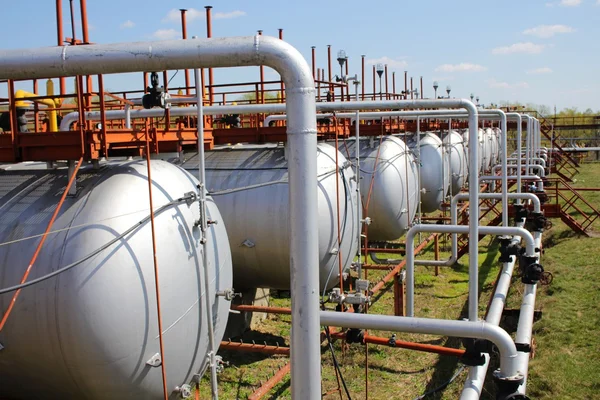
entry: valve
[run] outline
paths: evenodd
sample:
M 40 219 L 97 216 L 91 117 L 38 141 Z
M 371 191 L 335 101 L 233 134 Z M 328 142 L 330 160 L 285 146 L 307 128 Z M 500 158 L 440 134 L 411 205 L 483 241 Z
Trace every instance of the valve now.
M 541 279 L 544 272 L 544 268 L 537 261 L 537 257 L 533 256 L 522 256 L 520 260 L 521 277 L 522 283 L 527 284 L 537 284 L 540 279 Z
M 218 291 L 216 292 L 216 296 L 220 297 L 224 297 L 226 301 L 231 301 L 236 297 L 242 297 L 242 293 L 237 292 L 239 293 L 234 292 L 233 288 L 229 288 L 224 290 Z
M 525 250 L 517 243 L 512 243 L 511 245 L 512 239 L 510 236 L 499 236 L 500 246 L 499 250 L 500 254 L 499 261 L 503 263 L 512 262 L 512 256 L 519 256 L 523 254 Z
M 215 119 L 215 122 L 222 123 L 230 126 L 233 128 L 241 128 L 241 119 L 239 114 L 227 114 L 225 115 L 224 115 L 220 118 Z
M 547 225 L 547 218 L 540 212 L 533 212 L 530 219 L 531 225 L 531 230 L 534 231 L 539 232 L 543 232 L 544 229 Z
M 515 204 L 513 205 L 515 212 L 515 223 L 524 222 L 528 215 L 529 211 L 521 204 Z
M 192 394 L 192 389 L 190 385 L 188 384 L 184 384 L 180 386 L 176 386 L 174 389 L 175 392 L 178 393 L 180 398 L 185 399 L 191 396 Z
M 151 76 L 151 86 L 147 87 L 146 89 L 148 93 L 144 94 L 142 97 L 142 104 L 144 109 L 150 109 L 155 107 L 159 107 L 165 109 L 170 108 L 170 95 L 164 91 L 164 87 L 160 86 L 159 88 L 159 80 L 158 73 L 152 71 Z

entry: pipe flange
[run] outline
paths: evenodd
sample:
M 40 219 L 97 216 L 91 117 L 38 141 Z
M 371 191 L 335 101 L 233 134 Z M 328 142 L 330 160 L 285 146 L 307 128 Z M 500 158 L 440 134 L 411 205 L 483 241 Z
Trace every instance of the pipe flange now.
M 524 382 L 524 375 L 519 372 L 513 376 L 503 376 L 499 368 L 493 372 L 493 378 L 495 382 L 498 389 L 497 395 L 497 399 L 516 399 L 515 395 L 518 395 L 517 391 L 519 386 Z
M 514 204 L 513 207 L 515 211 L 515 223 L 524 222 L 528 215 L 529 211 L 525 208 L 523 204 Z
M 537 232 L 543 232 L 547 225 L 547 219 L 542 212 L 533 212 L 532 214 L 531 212 L 531 217 L 529 218 L 530 226 L 530 230 Z

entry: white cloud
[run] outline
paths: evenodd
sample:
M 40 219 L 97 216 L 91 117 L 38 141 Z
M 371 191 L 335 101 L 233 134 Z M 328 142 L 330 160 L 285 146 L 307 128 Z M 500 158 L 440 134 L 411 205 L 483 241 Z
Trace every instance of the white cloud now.
M 571 7 L 578 6 L 581 4 L 581 0 L 561 0 L 560 3 L 561 6 Z
M 153 39 L 163 40 L 167 40 L 174 39 L 178 38 L 180 34 L 178 30 L 172 29 L 159 29 L 152 34 Z
M 527 71 L 527 74 L 544 74 L 551 73 L 553 72 L 551 68 L 547 67 L 542 67 L 540 68 L 532 69 Z
M 217 12 L 212 14 L 212 19 L 229 19 L 241 17 L 246 15 L 246 11 L 235 10 L 230 12 Z M 204 10 L 200 10 L 191 8 L 186 11 L 186 20 L 188 23 L 200 19 L 204 19 L 206 14 Z M 176 9 L 171 9 L 167 14 L 162 20 L 162 22 L 173 22 L 177 23 L 181 21 L 181 14 L 180 10 Z
M 478 72 L 487 70 L 487 68 L 483 66 L 478 64 L 466 63 L 461 63 L 459 64 L 444 64 L 439 66 L 434 70 L 437 72 Z
M 222 12 L 218 12 L 213 14 L 212 17 L 215 19 L 229 19 L 241 17 L 246 15 L 245 11 L 238 10 L 234 10 L 234 11 L 224 13 Z
M 490 79 L 492 80 L 488 80 L 488 83 L 490 88 L 503 89 L 509 89 L 520 88 L 525 89 L 529 87 L 528 83 L 524 82 L 513 83 L 501 82 L 494 80 L 496 79 Z
M 378 64 L 386 64 L 391 68 L 403 68 L 407 67 L 408 63 L 404 60 L 394 59 L 384 56 L 379 58 L 373 59 L 368 59 L 367 58 L 366 63 L 375 65 Z
M 531 35 L 542 38 L 548 38 L 554 36 L 555 34 L 568 33 L 574 32 L 574 28 L 564 25 L 540 25 L 533 28 L 527 29 L 522 33 L 526 35 Z
M 120 28 L 123 29 L 129 29 L 134 27 L 135 25 L 134 21 L 128 20 L 126 21 L 120 25 Z
M 492 50 L 492 54 L 497 55 L 504 55 L 518 53 L 533 54 L 537 54 L 541 53 L 545 46 L 543 45 L 535 44 L 531 42 L 522 42 L 520 43 L 516 43 L 509 46 L 504 46 L 495 48 Z

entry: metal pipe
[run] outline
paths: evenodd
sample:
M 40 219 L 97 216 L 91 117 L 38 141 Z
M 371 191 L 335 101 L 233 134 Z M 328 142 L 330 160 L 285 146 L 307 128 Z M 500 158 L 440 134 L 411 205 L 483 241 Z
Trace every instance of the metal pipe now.
M 187 9 L 180 9 L 181 15 L 182 40 L 183 39 L 187 39 L 187 34 L 186 13 Z M 190 78 L 189 69 L 184 69 L 185 79 L 186 95 L 190 96 Z M 199 98 L 202 98 L 201 94 Z
M 291 314 L 291 308 L 277 307 L 264 306 L 246 305 L 231 305 L 231 309 L 236 311 L 245 312 L 261 312 L 265 313 L 286 314 Z
M 532 162 L 537 162 L 537 163 L 545 168 L 546 168 L 546 160 L 540 157 L 533 157 L 532 160 Z M 518 157 L 516 158 L 510 157 L 506 159 L 508 160 L 506 161 L 512 162 L 516 161 L 520 161 L 520 158 Z M 520 164 L 520 162 L 517 163 Z
M 221 341 L 220 344 L 219 349 L 226 350 L 253 352 L 274 355 L 290 355 L 290 348 L 282 346 L 271 346 L 264 344 L 249 343 L 237 342 L 225 341 Z
M 506 302 L 506 298 L 510 285 L 516 261 L 516 257 L 511 257 L 511 261 L 507 263 L 503 263 L 502 270 L 497 281 L 496 287 L 487 312 L 486 321 L 491 324 L 498 325 L 500 321 Z M 471 367 L 460 398 L 462 400 L 478 400 L 482 394 L 482 390 L 490 359 L 488 354 L 484 354 L 485 360 L 484 364 L 479 366 Z M 518 244 L 521 239 L 519 236 L 514 236 L 510 244 Z M 540 233 L 534 232 L 534 238 L 539 246 L 537 241 Z M 527 370 L 521 367 L 517 369 L 525 375 Z M 522 222 L 517 226 L 521 227 L 525 224 Z M 518 358 L 521 353 L 518 353 Z
M 406 294 L 407 310 L 406 312 L 409 317 L 414 316 L 414 239 L 417 234 L 422 232 L 435 233 L 458 233 L 462 234 L 469 233 L 469 227 L 464 225 L 415 225 L 406 233 L 406 283 L 407 289 Z M 474 243 L 478 247 L 478 238 L 470 236 L 469 245 L 469 308 L 468 312 L 470 321 L 478 321 L 478 263 L 471 263 L 471 259 L 473 255 L 478 256 L 478 252 L 471 253 L 471 248 Z M 527 241 L 526 254 L 530 256 L 535 256 L 535 243 L 532 235 L 526 230 L 522 228 L 512 227 L 498 227 L 484 226 L 479 228 L 479 233 L 486 235 L 519 235 Z M 470 218 L 470 224 L 473 218 Z
M 415 265 L 434 266 L 451 266 L 457 261 L 458 255 L 458 238 L 456 233 L 451 233 L 451 256 L 445 260 L 415 260 Z M 458 203 L 459 201 L 468 199 L 468 193 L 459 193 L 452 198 L 450 206 L 450 211 L 451 215 L 450 220 L 451 225 L 458 225 Z M 541 204 L 539 199 L 534 193 L 508 193 L 508 199 L 527 200 L 532 201 L 535 212 L 541 212 Z M 501 199 L 502 195 L 499 193 L 479 193 L 479 199 Z
M 315 46 L 311 46 L 311 51 L 312 67 L 312 71 L 313 79 L 318 80 L 318 78 L 316 75 L 316 50 L 315 52 L 316 47 Z
M 203 103 L 201 93 L 200 69 L 194 69 L 195 86 L 197 101 L 197 128 L 198 132 L 197 136 L 198 156 L 199 204 L 200 218 L 199 223 L 201 232 L 201 236 L 203 264 L 203 276 L 205 296 L 205 308 L 210 350 L 208 354 L 210 371 L 211 371 L 211 390 L 213 399 L 218 399 L 217 363 L 216 356 L 217 348 L 214 334 L 212 304 L 212 299 L 210 295 L 210 278 L 208 265 L 208 251 L 207 240 L 208 222 L 206 204 L 206 186 L 204 146 L 204 126 Z
M 208 71 L 209 87 L 209 105 L 213 105 L 214 101 L 214 84 L 213 69 L 209 67 Z M 208 5 L 210 6 L 205 6 L 206 14 L 206 20 L 207 38 L 212 38 L 212 19 L 211 12 L 212 6 Z
M 56 10 L 57 32 L 57 46 L 62 46 L 64 38 L 63 27 L 62 1 L 63 0 L 56 0 Z M 60 94 L 63 95 L 66 93 L 66 81 L 64 77 L 59 78 L 60 86 Z
M 313 234 L 317 229 L 317 173 L 314 158 L 316 151 L 316 123 L 314 89 L 310 68 L 299 52 L 287 43 L 275 38 L 254 36 L 250 37 L 163 41 L 101 45 L 54 47 L 19 50 L 0 50 L 0 79 L 30 79 L 51 76 L 64 76 L 207 67 L 245 66 L 267 65 L 279 72 L 287 86 L 288 100 L 284 106 L 290 111 L 287 128 L 289 152 L 295 156 L 289 158 L 290 222 L 290 256 L 292 292 L 292 347 L 296 349 L 292 355 L 292 394 L 295 399 L 320 399 L 320 387 L 309 382 L 320 382 L 320 353 L 318 333 L 320 329 L 318 314 L 306 310 L 319 310 L 318 275 L 314 270 L 318 264 L 318 238 Z
M 290 371 L 291 367 L 291 363 L 288 362 L 285 366 L 280 369 L 266 382 L 258 389 L 248 397 L 248 400 L 258 400 L 262 398 L 282 380 Z
M 365 101 L 365 55 L 361 55 L 361 100 Z
M 348 313 L 325 311 L 320 311 L 320 320 L 322 325 L 350 328 L 361 328 L 377 330 L 439 335 L 454 337 L 461 337 L 487 339 L 498 347 L 500 354 L 500 368 L 498 376 L 507 379 L 516 377 L 520 375 L 516 365 L 517 351 L 516 347 L 510 336 L 506 331 L 499 327 L 485 322 L 444 320 L 390 316 L 367 314 Z
M 535 310 L 535 302 L 537 285 L 526 284 L 521 305 L 518 325 L 515 339 L 515 343 L 531 345 L 532 335 L 532 328 Z M 527 375 L 530 356 L 530 352 L 519 352 L 517 356 L 517 366 L 524 375 L 524 382 L 518 387 L 518 392 L 522 394 L 526 394 Z

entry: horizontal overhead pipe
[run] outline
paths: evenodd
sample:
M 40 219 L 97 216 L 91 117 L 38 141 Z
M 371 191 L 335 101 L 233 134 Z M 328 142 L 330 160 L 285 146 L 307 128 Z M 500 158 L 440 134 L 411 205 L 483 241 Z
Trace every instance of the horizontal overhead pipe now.
M 315 91 L 310 68 L 299 52 L 287 43 L 276 38 L 261 36 L 246 37 L 203 39 L 53 47 L 12 50 L 0 50 L 0 79 L 34 79 L 54 77 L 200 68 L 265 65 L 275 69 L 281 76 L 287 88 L 287 102 L 284 106 L 290 116 L 287 126 L 289 150 L 294 156 L 289 159 L 290 235 L 290 259 L 292 294 L 292 346 L 296 349 L 292 355 L 292 397 L 298 399 L 320 399 L 320 386 L 313 383 L 320 382 L 320 345 L 318 340 L 319 322 L 316 312 L 319 308 L 318 283 L 318 242 L 314 233 L 317 229 L 317 173 L 314 158 L 316 151 Z
M 415 260 L 415 265 L 434 266 L 450 266 L 457 262 L 458 254 L 458 233 L 451 233 L 451 256 L 445 260 Z M 450 220 L 451 225 L 458 225 L 458 202 L 468 199 L 468 193 L 459 193 L 452 198 L 450 206 L 450 211 L 451 215 Z M 541 213 L 541 204 L 539 199 L 534 193 L 508 193 L 508 199 L 527 200 L 532 201 L 534 208 L 534 212 Z M 496 199 L 500 200 L 502 196 L 500 193 L 480 193 L 480 199 Z
M 320 311 L 320 320 L 322 325 L 349 328 L 362 328 L 375 330 L 427 334 L 464 338 L 475 338 L 488 340 L 496 345 L 500 354 L 500 369 L 497 374 L 500 379 L 515 379 L 522 376 L 516 366 L 517 350 L 515 344 L 509 334 L 500 327 L 485 322 L 475 321 L 461 321 L 403 317 L 367 314 L 348 313 L 327 311 Z
M 291 308 L 279 307 L 262 306 L 248 305 L 238 305 L 232 304 L 230 308 L 233 310 L 243 312 L 260 312 L 264 313 L 285 314 L 291 314 Z
M 469 232 L 468 226 L 464 225 L 415 225 L 406 233 L 406 297 L 407 307 L 406 314 L 410 317 L 414 316 L 414 260 L 415 254 L 413 246 L 414 239 L 417 234 L 422 232 L 431 233 L 451 233 L 464 234 Z M 511 227 L 483 226 L 479 228 L 479 233 L 486 235 L 518 235 L 524 238 L 526 242 L 526 254 L 529 256 L 535 256 L 535 244 L 532 234 L 523 228 Z M 474 264 L 469 263 L 469 317 L 478 318 L 478 263 Z M 473 243 L 478 244 L 478 238 L 469 237 L 469 246 Z M 478 250 L 474 253 L 478 257 Z

